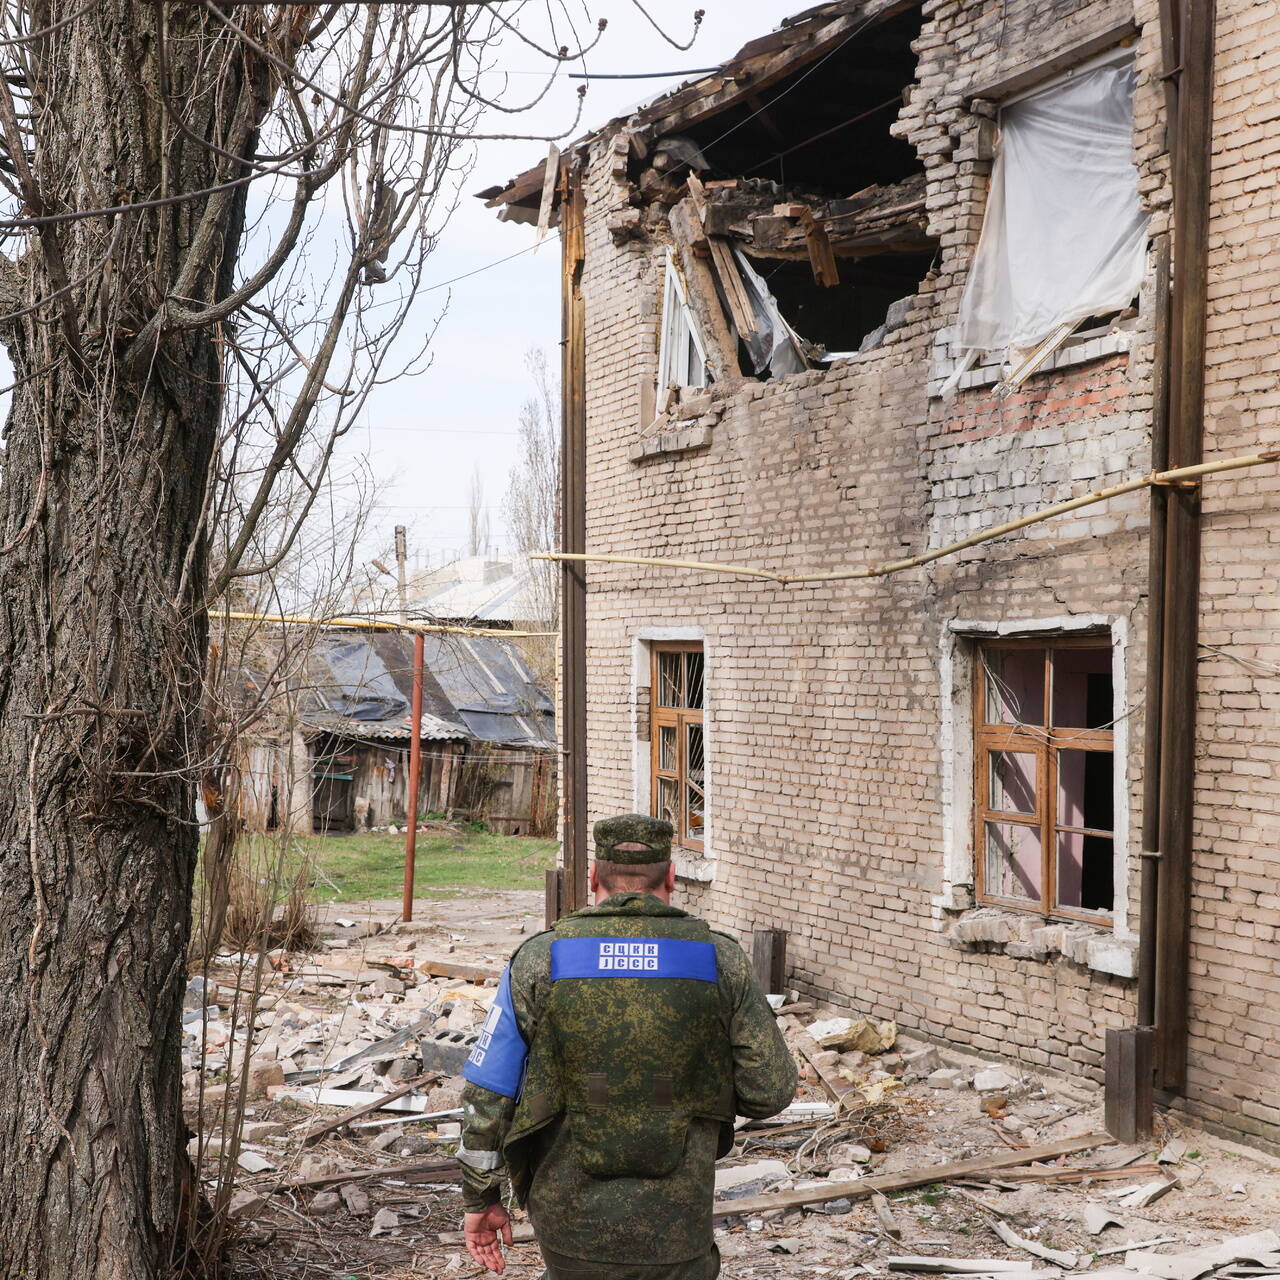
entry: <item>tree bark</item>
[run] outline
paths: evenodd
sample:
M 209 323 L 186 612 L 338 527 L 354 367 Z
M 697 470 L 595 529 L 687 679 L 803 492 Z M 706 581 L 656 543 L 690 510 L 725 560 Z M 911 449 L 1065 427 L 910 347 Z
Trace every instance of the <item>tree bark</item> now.
M 181 1008 L 197 842 L 192 784 L 205 637 L 202 514 L 222 396 L 217 329 L 178 330 L 163 323 L 168 296 L 207 304 L 228 287 L 243 215 L 242 187 L 152 209 L 54 224 L 32 234 L 10 282 L 32 313 L 0 325 L 21 384 L 13 394 L 0 490 L 0 906 L 5 926 L 0 938 L 0 1150 L 0 1277 L 28 1280 L 147 1280 L 167 1274 L 184 1247 L 188 1182 L 181 1115 Z M 157 199 L 225 184 L 244 171 L 233 157 L 246 155 L 272 86 L 235 40 L 199 5 L 67 1 L 30 6 L 32 29 L 72 19 L 28 50 L 27 90 L 31 123 L 28 216 Z

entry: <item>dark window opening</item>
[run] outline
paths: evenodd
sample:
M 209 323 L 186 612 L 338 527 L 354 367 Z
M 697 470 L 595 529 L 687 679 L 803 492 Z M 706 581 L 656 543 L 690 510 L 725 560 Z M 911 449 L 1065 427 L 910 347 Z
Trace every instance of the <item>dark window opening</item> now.
M 823 354 L 870 349 L 908 318 L 912 298 L 933 263 L 933 252 L 882 255 L 839 259 L 840 284 L 834 288 L 816 285 L 808 260 L 752 259 L 753 265 L 767 284 L 787 322 L 814 349 L 810 354 L 819 360 Z
M 922 14 L 916 6 L 852 36 L 827 57 L 800 67 L 791 75 L 699 125 L 683 130 L 701 149 L 710 167 L 703 178 L 761 177 L 835 196 L 846 196 L 867 185 L 895 183 L 922 169 L 913 146 L 888 134 L 902 100 L 902 91 L 915 80 L 916 56 L 910 44 L 921 34 Z

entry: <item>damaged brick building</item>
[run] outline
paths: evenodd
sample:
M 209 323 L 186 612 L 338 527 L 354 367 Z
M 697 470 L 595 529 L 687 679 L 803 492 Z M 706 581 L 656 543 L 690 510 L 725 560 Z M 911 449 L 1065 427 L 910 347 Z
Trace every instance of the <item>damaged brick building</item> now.
M 1280 594 L 1280 481 L 1272 464 L 1128 491 L 898 571 L 858 577 L 849 567 L 914 559 L 1073 498 L 1200 459 L 1226 459 L 1280 448 L 1278 405 L 1280 13 L 1250 0 L 1179 2 L 875 1 L 821 5 L 746 46 L 717 72 L 669 93 L 484 196 L 510 220 L 558 224 L 565 258 L 566 551 L 623 560 L 566 563 L 566 866 L 580 877 L 588 818 L 633 808 L 669 815 L 679 831 L 685 901 L 726 927 L 786 929 L 788 981 L 825 1003 L 887 1018 L 948 1043 L 1102 1080 L 1108 1031 L 1155 1022 L 1155 1081 L 1166 1101 L 1207 1124 L 1280 1151 Z

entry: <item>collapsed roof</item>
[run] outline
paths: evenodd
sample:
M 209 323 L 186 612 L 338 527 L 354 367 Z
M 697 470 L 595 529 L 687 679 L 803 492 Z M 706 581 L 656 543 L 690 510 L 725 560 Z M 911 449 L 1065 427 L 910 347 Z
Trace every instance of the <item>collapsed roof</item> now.
M 688 146 L 662 152 L 661 141 L 678 135 L 691 141 L 705 163 L 704 178 L 757 175 L 792 182 L 815 182 L 836 194 L 839 185 L 829 153 L 847 140 L 841 133 L 860 122 L 889 114 L 914 74 L 908 40 L 920 31 L 918 0 L 836 0 L 789 18 L 776 31 L 747 43 L 719 69 L 680 86 L 573 142 L 560 157 L 561 168 L 591 143 L 625 129 L 641 163 L 653 153 L 656 168 L 688 162 Z M 860 136 L 856 165 L 867 183 L 894 183 L 914 173 L 919 166 L 911 147 L 888 135 L 884 119 L 871 150 Z M 537 222 L 546 176 L 545 160 L 504 184 L 478 193 L 490 207 L 501 207 L 503 220 Z
M 422 740 L 472 740 L 509 746 L 554 747 L 555 733 L 551 703 L 509 641 L 430 635 L 425 638 L 421 732 Z M 412 637 L 401 633 L 356 633 L 343 631 L 320 636 L 306 664 L 311 704 L 302 714 L 303 728 L 350 738 L 408 744 L 412 690 Z

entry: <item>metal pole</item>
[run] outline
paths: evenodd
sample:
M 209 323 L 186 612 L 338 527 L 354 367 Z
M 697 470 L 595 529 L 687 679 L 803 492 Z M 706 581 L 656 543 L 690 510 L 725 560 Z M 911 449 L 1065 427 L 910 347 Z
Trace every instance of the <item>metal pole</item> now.
M 395 528 L 395 552 L 397 568 L 397 581 L 399 604 L 402 621 L 408 621 L 406 568 L 407 556 L 407 546 L 406 527 L 398 524 Z
M 412 921 L 414 889 L 418 801 L 421 767 L 421 734 L 424 651 L 424 636 L 415 634 L 413 652 L 410 757 L 409 769 L 402 920 Z
M 408 784 L 407 788 L 402 920 L 412 921 L 414 889 L 418 806 L 421 766 L 421 735 L 422 679 L 424 655 L 424 640 L 422 634 L 414 634 L 413 653 Z M 394 530 L 398 596 L 402 624 L 408 622 L 407 575 L 407 538 L 405 525 L 396 525 Z

